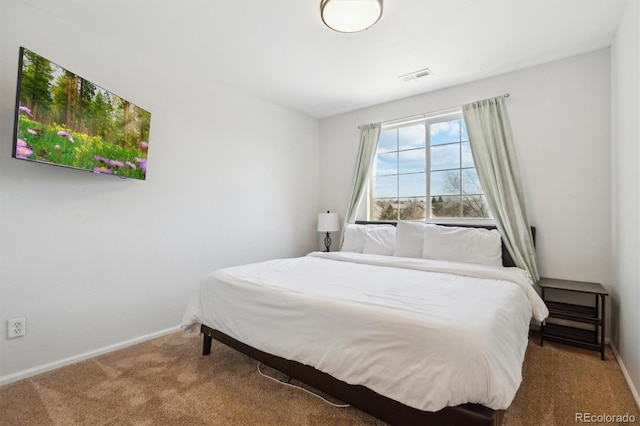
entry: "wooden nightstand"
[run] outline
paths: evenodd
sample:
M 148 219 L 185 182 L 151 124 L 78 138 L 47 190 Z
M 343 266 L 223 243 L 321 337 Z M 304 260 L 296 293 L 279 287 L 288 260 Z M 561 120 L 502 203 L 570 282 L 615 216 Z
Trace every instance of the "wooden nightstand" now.
M 541 296 L 549 310 L 549 316 L 541 325 L 541 336 L 540 343 L 542 347 L 545 340 L 554 341 L 598 351 L 601 355 L 601 360 L 605 359 L 604 345 L 605 339 L 605 299 L 608 294 L 607 290 L 599 283 L 573 281 L 550 278 L 540 278 Z M 590 306 L 547 300 L 545 293 L 547 289 L 562 292 L 574 292 L 594 295 L 594 304 Z M 547 321 L 551 319 L 565 320 L 564 325 Z M 586 324 L 588 327 L 572 327 L 579 324 Z M 566 322 L 574 324 L 565 326 Z

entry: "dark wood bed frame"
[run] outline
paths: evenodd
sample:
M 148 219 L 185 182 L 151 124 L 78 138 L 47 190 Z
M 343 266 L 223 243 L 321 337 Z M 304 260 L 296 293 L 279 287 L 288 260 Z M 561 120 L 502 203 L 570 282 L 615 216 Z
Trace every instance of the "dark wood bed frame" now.
M 377 393 L 361 385 L 351 385 L 339 380 L 328 374 L 306 365 L 261 351 L 243 343 L 221 332 L 203 324 L 200 329 L 204 336 L 203 347 L 203 355 L 209 355 L 211 351 L 212 339 L 217 340 L 291 377 L 303 382 L 344 402 L 349 404 L 393 425 L 471 426 L 500 426 L 505 410 L 494 410 L 479 404 L 464 404 L 452 407 L 447 407 L 436 412 L 423 411 L 411 407 Z M 503 266 L 514 266 L 514 262 L 505 248 L 503 242 Z M 442 224 L 446 226 L 458 226 L 497 229 L 494 225 L 474 225 Z M 395 226 L 395 222 L 383 222 L 357 221 L 356 224 L 391 224 Z M 535 228 L 531 227 L 532 233 L 535 242 Z
M 465 404 L 453 407 L 448 407 L 436 412 L 421 411 L 381 395 L 361 385 L 351 385 L 339 380 L 328 374 L 307 365 L 263 352 L 245 344 L 215 329 L 202 325 L 201 330 L 204 335 L 203 350 L 203 355 L 209 355 L 213 338 L 289 376 L 294 378 L 393 425 L 481 426 L 500 426 L 504 412 L 500 410 L 494 410 L 478 404 Z

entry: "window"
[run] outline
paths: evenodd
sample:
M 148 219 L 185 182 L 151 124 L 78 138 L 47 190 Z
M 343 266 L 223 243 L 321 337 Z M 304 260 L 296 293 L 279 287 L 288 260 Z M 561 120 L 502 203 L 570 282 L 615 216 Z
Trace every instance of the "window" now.
M 372 173 L 369 216 L 371 220 L 422 220 L 442 218 L 487 218 L 491 216 L 474 164 L 466 128 L 462 113 L 459 111 L 455 113 L 424 118 L 419 121 L 391 126 L 384 126 L 381 132 Z

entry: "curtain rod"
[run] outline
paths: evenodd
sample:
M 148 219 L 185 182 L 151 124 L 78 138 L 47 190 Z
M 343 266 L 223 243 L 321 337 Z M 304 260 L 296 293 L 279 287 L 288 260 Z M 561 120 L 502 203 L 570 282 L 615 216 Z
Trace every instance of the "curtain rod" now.
M 445 114 L 453 111 L 457 109 L 461 108 L 461 106 L 455 106 L 434 111 L 418 114 L 411 116 L 402 117 L 390 120 L 387 120 L 381 123 L 382 127 L 400 124 L 414 120 L 420 119 L 430 115 L 439 114 Z M 504 98 L 508 98 L 511 94 L 506 92 L 503 96 Z M 364 126 L 359 124 L 358 129 L 360 129 Z M 491 99 L 490 97 L 486 99 Z

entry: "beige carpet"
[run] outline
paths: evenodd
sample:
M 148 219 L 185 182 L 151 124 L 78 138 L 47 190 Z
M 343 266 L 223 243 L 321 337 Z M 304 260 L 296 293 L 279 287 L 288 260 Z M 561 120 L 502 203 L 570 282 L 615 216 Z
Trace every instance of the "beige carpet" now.
M 50 372 L 0 388 L 0 425 L 300 425 L 383 425 L 383 423 L 353 408 L 334 408 L 305 393 L 268 380 L 257 373 L 255 361 L 215 341 L 211 356 L 201 357 L 201 340 L 198 336 L 176 333 Z M 607 360 L 601 362 L 597 353 L 546 342 L 544 348 L 538 347 L 535 337 L 530 341 L 523 370 L 523 383 L 512 405 L 505 414 L 504 426 L 575 425 L 575 413 L 622 415 L 628 413 L 635 416 L 635 424 L 640 424 L 640 413 L 611 352 L 607 353 Z

